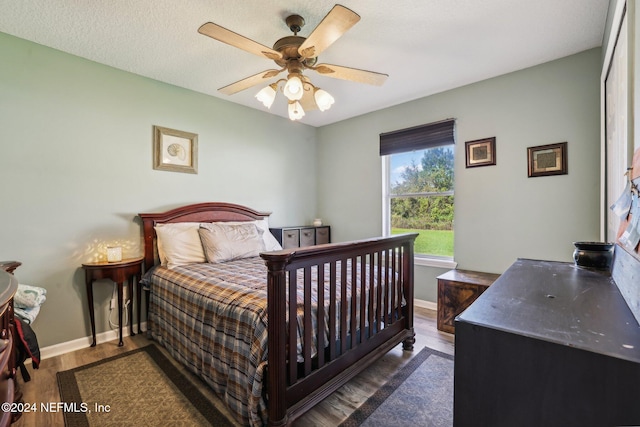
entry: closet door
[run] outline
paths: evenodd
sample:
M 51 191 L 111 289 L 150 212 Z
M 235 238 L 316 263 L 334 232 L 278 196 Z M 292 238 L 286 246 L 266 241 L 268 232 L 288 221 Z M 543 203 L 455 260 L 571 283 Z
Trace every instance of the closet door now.
M 604 119 L 605 145 L 604 149 L 605 163 L 605 212 L 606 222 L 605 239 L 612 242 L 616 241 L 621 219 L 608 209 L 618 198 L 622 194 L 626 184 L 625 173 L 629 163 L 629 134 L 628 129 L 629 123 L 628 46 L 627 15 L 625 6 L 619 24 L 619 31 L 616 36 L 612 36 L 614 45 L 609 61 L 605 63 L 604 98 Z

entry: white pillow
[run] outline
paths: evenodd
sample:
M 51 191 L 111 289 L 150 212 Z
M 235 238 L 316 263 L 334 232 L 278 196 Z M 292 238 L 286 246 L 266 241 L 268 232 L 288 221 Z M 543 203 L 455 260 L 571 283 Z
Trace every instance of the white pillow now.
M 253 222 L 246 222 L 237 224 L 233 224 L 222 222 L 203 223 L 198 230 L 207 261 L 211 263 L 216 263 L 251 257 L 256 257 L 261 252 L 265 252 L 265 245 L 262 237 L 263 231 Z
M 263 229 L 263 239 L 265 243 L 265 251 L 271 251 L 282 250 L 282 246 L 280 244 L 270 231 L 269 227 L 268 218 L 263 218 L 265 219 L 255 221 L 258 228 Z
M 198 231 L 201 223 L 189 222 L 183 223 L 175 223 L 159 224 L 154 227 L 157 237 L 158 254 L 162 266 L 172 269 L 177 266 L 193 263 L 205 263 L 206 259 Z
M 270 231 L 269 227 L 268 218 L 265 218 L 261 220 L 249 221 L 238 221 L 224 222 L 224 224 L 229 224 L 231 225 L 253 223 L 258 227 L 258 229 L 263 231 L 262 236 L 263 240 L 265 244 L 265 251 L 273 251 L 282 250 L 282 247 L 277 240 Z

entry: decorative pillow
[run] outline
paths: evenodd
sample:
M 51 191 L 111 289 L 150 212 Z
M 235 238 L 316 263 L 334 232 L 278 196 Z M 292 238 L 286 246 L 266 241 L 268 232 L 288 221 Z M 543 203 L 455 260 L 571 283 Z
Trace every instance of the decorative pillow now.
M 189 222 L 183 223 L 175 223 L 159 224 L 154 227 L 156 232 L 157 238 L 158 255 L 160 259 L 161 265 L 171 269 L 181 265 L 193 263 L 201 263 L 206 262 L 206 259 L 198 231 L 201 223 Z
M 211 263 L 216 263 L 238 259 L 258 256 L 260 252 L 265 252 L 265 245 L 262 237 L 263 231 L 253 222 L 233 224 L 221 222 L 219 223 L 203 223 L 198 230 L 207 261 Z
M 265 251 L 273 251 L 282 250 L 282 246 L 280 244 L 270 231 L 269 227 L 268 218 L 265 218 L 261 220 L 250 221 L 246 222 L 242 221 L 237 221 L 225 222 L 224 224 L 234 225 L 241 224 L 246 224 L 251 223 L 255 224 L 258 229 L 262 231 L 262 237 L 265 244 Z

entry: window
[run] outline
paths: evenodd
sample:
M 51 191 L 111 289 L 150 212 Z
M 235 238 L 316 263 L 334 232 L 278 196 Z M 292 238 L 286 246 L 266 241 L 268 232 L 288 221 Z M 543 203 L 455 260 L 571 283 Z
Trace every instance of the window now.
M 454 120 L 447 120 L 439 122 L 380 135 L 380 151 L 383 161 L 383 234 L 388 235 L 410 232 L 419 232 L 415 245 L 416 258 L 429 258 L 433 260 L 452 261 L 454 253 L 454 231 L 453 227 L 454 207 Z

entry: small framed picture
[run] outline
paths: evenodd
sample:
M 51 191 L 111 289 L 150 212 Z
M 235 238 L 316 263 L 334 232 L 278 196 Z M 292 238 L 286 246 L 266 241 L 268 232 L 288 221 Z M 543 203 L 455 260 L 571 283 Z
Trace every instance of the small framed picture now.
M 154 138 L 154 148 L 153 152 L 154 162 L 154 169 L 169 171 L 197 174 L 197 155 L 198 135 L 196 134 L 157 126 L 153 126 Z
M 465 142 L 466 160 L 466 167 L 468 168 L 472 167 L 496 165 L 496 138 L 494 137 Z
M 527 147 L 528 159 L 528 176 L 533 177 L 568 174 L 567 151 L 567 142 L 531 147 Z

